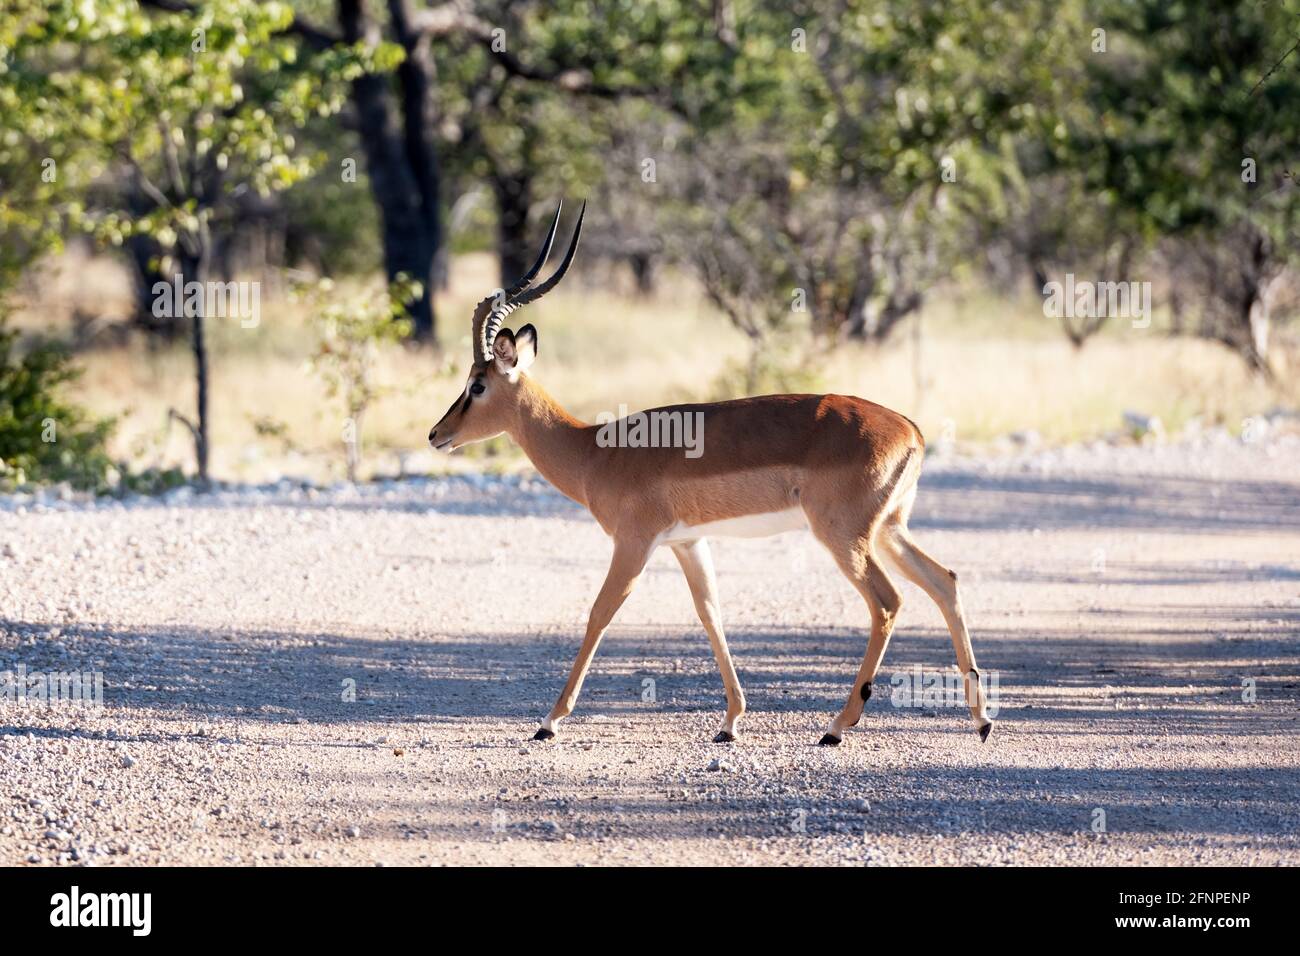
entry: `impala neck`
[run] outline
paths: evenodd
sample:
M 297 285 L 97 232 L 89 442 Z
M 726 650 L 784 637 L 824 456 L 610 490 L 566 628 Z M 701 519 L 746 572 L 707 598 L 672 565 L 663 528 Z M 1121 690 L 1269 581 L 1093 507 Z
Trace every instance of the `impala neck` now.
M 506 432 L 519 445 L 542 476 L 566 496 L 586 507 L 583 470 L 591 444 L 588 426 L 568 413 L 536 383 L 523 374 L 520 379 L 516 421 Z

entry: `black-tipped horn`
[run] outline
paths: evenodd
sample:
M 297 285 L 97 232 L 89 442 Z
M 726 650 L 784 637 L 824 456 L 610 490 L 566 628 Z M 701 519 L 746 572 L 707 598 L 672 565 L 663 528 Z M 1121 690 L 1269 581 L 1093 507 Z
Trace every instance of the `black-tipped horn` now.
M 543 267 L 553 246 L 563 206 L 562 199 L 558 204 L 540 253 L 531 268 L 508 288 L 500 290 L 500 306 L 494 306 L 497 295 L 489 296 L 480 302 L 475 311 L 472 322 L 472 338 L 475 362 L 480 364 L 488 362 L 491 356 L 491 344 L 500 326 L 499 318 L 489 330 L 488 319 L 494 308 L 506 305 L 511 298 L 527 288 Z
M 566 273 L 576 255 L 587 203 L 583 201 L 568 250 L 556 272 L 540 285 L 533 289 L 523 292 L 492 311 L 483 326 L 480 346 L 483 356 L 487 357 L 491 355 L 494 340 L 506 317 L 517 308 L 537 300 L 557 285 Z M 555 223 L 553 223 L 547 245 L 548 249 L 555 232 Z M 540 267 L 540 263 L 530 271 L 528 282 Z
M 541 270 L 549 256 L 556 234 L 563 205 L 563 199 L 558 204 L 546 238 L 538 257 L 531 268 L 508 289 L 504 290 L 505 294 L 505 301 L 509 301 L 512 297 L 525 290 L 532 282 Z
M 581 207 L 578 219 L 575 225 L 570 245 L 559 267 L 553 275 L 543 283 L 534 289 L 516 297 L 507 303 L 507 308 L 512 311 L 516 308 L 538 299 L 555 287 L 565 275 L 575 256 L 579 243 L 585 211 L 586 202 L 584 201 Z

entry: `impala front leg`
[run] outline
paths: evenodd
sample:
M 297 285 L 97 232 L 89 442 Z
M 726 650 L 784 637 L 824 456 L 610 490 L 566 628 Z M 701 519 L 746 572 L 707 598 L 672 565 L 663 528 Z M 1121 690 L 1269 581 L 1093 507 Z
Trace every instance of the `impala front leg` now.
M 587 672 L 602 637 L 613 616 L 625 601 L 641 574 L 652 550 L 652 541 L 638 539 L 616 539 L 610 568 L 590 613 L 585 636 L 563 691 L 549 715 L 532 739 L 543 740 L 554 738 L 559 722 L 572 712 Z

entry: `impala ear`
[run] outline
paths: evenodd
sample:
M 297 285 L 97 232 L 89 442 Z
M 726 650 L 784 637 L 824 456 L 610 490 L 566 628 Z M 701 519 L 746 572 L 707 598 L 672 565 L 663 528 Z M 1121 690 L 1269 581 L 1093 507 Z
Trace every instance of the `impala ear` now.
M 501 373 L 508 376 L 513 376 L 518 357 L 516 347 L 514 334 L 509 328 L 501 328 L 495 337 L 492 348 L 496 366 Z
M 527 370 L 536 358 L 538 343 L 537 329 L 531 324 L 525 324 L 515 336 L 516 362 L 516 369 L 521 372 Z

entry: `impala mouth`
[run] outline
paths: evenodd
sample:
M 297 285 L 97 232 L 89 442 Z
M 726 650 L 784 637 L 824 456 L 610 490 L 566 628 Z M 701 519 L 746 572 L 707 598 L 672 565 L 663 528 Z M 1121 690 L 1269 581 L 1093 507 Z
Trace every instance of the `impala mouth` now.
M 441 450 L 447 447 L 452 443 L 453 439 L 449 438 L 437 444 L 433 444 L 433 448 L 436 450 Z

